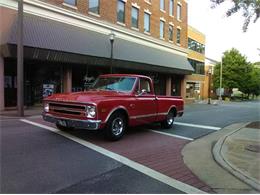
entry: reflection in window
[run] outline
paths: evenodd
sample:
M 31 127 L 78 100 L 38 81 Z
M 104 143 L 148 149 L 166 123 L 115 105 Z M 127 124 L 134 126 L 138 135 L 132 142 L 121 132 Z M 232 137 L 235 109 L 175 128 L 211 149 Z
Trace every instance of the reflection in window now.
M 173 41 L 173 26 L 171 25 L 169 25 L 169 31 L 168 36 L 169 34 L 169 40 L 172 41 Z
M 188 48 L 192 50 L 200 53 L 205 54 L 205 45 L 194 40 L 190 38 L 188 38 Z
M 160 8 L 161 10 L 165 10 L 165 3 L 164 5 L 165 1 L 164 3 L 165 0 L 160 0 Z
M 193 68 L 194 68 L 194 74 L 199 74 L 204 75 L 205 73 L 205 67 L 204 62 L 197 61 L 192 59 L 188 59 L 188 60 Z
M 121 23 L 125 23 L 125 2 L 120 0 L 118 0 L 117 13 L 117 21 Z
M 144 13 L 144 32 L 146 32 L 150 33 L 150 14 L 146 13 Z
M 139 10 L 137 8 L 133 7 L 132 8 L 132 27 L 137 28 L 138 28 L 138 20 L 139 22 L 138 17 Z
M 89 12 L 90 12 L 94 13 L 99 14 L 99 0 L 89 0 Z
M 76 6 L 76 0 L 64 0 L 64 3 L 74 6 Z
M 173 16 L 174 14 L 174 0 L 170 0 L 169 3 L 169 15 Z
M 180 44 L 181 40 L 181 29 L 177 28 L 177 32 L 176 43 L 179 44 Z
M 181 20 L 181 13 L 182 15 L 181 10 L 181 5 L 179 3 L 177 6 L 177 20 Z
M 163 39 L 164 37 L 164 30 L 165 22 L 161 20 L 160 21 L 160 38 Z

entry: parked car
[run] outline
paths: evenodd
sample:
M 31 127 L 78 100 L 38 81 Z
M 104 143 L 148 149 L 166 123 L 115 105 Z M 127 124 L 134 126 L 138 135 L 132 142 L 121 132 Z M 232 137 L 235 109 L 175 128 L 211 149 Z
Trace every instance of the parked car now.
M 44 103 L 43 120 L 50 122 L 55 123 L 58 129 L 63 130 L 78 128 L 82 129 L 95 130 L 104 129 L 105 136 L 111 140 L 118 140 L 124 135 L 127 127 L 141 125 L 156 122 L 160 122 L 163 128 L 171 128 L 175 117 L 182 116 L 184 108 L 184 104 L 181 97 L 163 96 L 156 96 L 154 93 L 153 83 L 151 78 L 142 75 L 122 74 L 109 74 L 99 76 L 92 86 L 88 91 L 62 94 L 55 94 L 44 99 Z

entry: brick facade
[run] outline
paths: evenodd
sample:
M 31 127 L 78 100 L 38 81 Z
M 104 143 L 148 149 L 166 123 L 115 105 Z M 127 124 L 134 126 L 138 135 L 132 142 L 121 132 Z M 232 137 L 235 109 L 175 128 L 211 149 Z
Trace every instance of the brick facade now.
M 160 10 L 160 0 L 152 0 L 150 4 L 147 0 L 128 0 L 126 1 L 122 0 L 125 4 L 125 25 L 117 23 L 117 0 L 100 0 L 100 15 L 93 14 L 88 11 L 88 0 L 76 0 L 76 7 L 64 5 L 64 0 L 41 0 L 51 4 L 56 5 L 69 10 L 74 11 L 79 13 L 96 19 L 101 20 L 122 26 L 127 28 L 136 32 L 144 33 L 144 14 L 145 10 L 149 10 L 151 13 L 150 22 L 150 26 L 151 30 L 150 35 L 155 38 L 160 39 L 160 18 L 163 18 L 165 21 L 165 26 L 164 31 L 165 37 L 164 41 L 169 42 L 168 33 L 170 23 L 173 24 L 174 33 L 173 38 L 173 43 L 171 44 L 176 44 L 176 36 L 177 28 L 181 28 L 181 41 L 179 46 L 187 48 L 187 35 L 188 31 L 187 20 L 187 4 L 185 0 L 174 0 L 174 9 L 173 16 L 169 15 L 169 0 L 165 0 L 165 11 Z M 138 23 L 139 29 L 133 29 L 131 26 L 131 16 L 132 4 L 136 4 L 140 7 L 139 10 L 139 19 Z M 178 2 L 182 7 L 181 16 L 181 21 L 177 20 L 177 6 Z

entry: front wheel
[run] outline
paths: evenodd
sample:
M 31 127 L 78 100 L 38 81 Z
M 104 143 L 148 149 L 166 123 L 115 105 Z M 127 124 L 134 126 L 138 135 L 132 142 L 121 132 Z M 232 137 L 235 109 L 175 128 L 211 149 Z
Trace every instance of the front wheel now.
M 107 125 L 105 131 L 105 135 L 107 139 L 114 141 L 118 140 L 123 137 L 123 136 L 125 132 L 126 126 L 126 119 L 124 115 L 119 112 L 117 113 L 112 114 L 107 123 Z
M 174 112 L 172 111 L 170 111 L 167 115 L 166 119 L 162 122 L 161 123 L 162 128 L 168 129 L 172 128 L 174 121 Z

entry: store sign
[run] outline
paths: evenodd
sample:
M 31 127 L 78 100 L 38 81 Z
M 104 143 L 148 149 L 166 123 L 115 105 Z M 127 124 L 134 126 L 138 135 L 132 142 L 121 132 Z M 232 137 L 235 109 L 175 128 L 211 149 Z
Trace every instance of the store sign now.
M 54 92 L 54 84 L 43 84 L 43 96 L 44 98 L 49 96 L 53 94 Z

